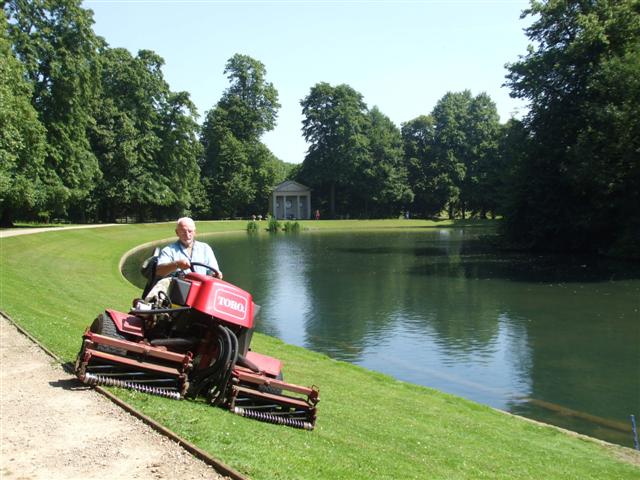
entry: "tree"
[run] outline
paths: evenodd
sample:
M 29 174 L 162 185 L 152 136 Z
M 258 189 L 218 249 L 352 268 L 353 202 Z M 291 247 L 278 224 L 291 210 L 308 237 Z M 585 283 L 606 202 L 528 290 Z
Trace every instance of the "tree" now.
M 218 107 L 224 109 L 227 113 L 228 127 L 237 139 L 243 141 L 253 141 L 258 139 L 265 133 L 272 130 L 276 126 L 277 112 L 280 107 L 278 100 L 278 93 L 272 83 L 266 81 L 266 68 L 261 62 L 246 55 L 236 54 L 227 62 L 224 72 L 231 83 L 218 103 Z
M 638 157 L 640 125 L 637 114 L 640 103 L 640 5 L 637 0 L 574 2 L 563 1 L 533 2 L 522 16 L 534 16 L 535 20 L 525 33 L 537 46 L 531 46 L 527 54 L 508 67 L 507 85 L 511 87 L 513 96 L 530 100 L 530 110 L 525 123 L 531 138 L 530 147 L 518 173 L 522 178 L 534 174 L 526 189 L 515 192 L 510 205 L 527 205 L 532 208 L 512 210 L 507 216 L 505 230 L 510 240 L 538 248 L 593 250 L 607 250 L 626 240 L 635 238 L 636 252 L 640 230 L 640 213 L 635 206 L 640 201 L 640 162 Z
M 449 92 L 439 100 L 432 113 L 435 124 L 434 143 L 432 152 L 443 173 L 448 177 L 450 198 L 447 202 L 451 218 L 456 210 L 465 218 L 466 212 L 479 213 L 483 216 L 487 213 L 487 200 L 491 195 L 486 189 L 487 173 L 496 157 L 499 129 L 499 120 L 495 105 L 484 92 L 474 98 L 469 90 L 461 92 Z
M 493 179 L 497 173 L 498 147 L 500 128 L 496 106 L 484 92 L 473 98 L 469 90 L 461 92 L 449 92 L 440 99 L 429 116 L 422 116 L 404 124 L 402 130 L 407 167 L 411 186 L 416 196 L 414 208 L 426 216 L 435 216 L 447 209 L 451 219 L 458 213 L 463 217 L 468 213 L 484 216 L 490 211 L 495 211 L 496 206 L 493 200 L 496 194 Z
M 529 149 L 530 138 L 522 121 L 512 118 L 505 124 L 501 125 L 497 159 L 488 177 L 489 189 L 493 193 L 488 208 L 497 215 L 505 215 L 520 208 L 509 203 L 517 197 L 513 193 L 527 188 L 527 184 L 534 180 L 530 176 L 522 177 L 518 174 L 523 164 L 526 153 Z
M 407 167 L 409 184 L 415 196 L 412 209 L 426 217 L 436 216 L 445 209 L 450 199 L 457 195 L 457 191 L 449 175 L 447 165 L 440 161 L 434 153 L 435 147 L 435 122 L 432 116 L 423 115 L 403 124 L 402 128 L 405 162 Z
M 407 173 L 403 158 L 403 150 L 402 137 L 400 131 L 390 119 L 374 106 L 369 112 L 369 126 L 366 133 L 369 144 L 369 156 L 365 157 L 353 181 L 353 206 L 360 204 L 360 211 L 367 217 L 373 216 L 380 217 L 397 215 L 402 208 L 411 204 L 414 198 L 413 193 L 408 186 Z
M 45 216 L 50 214 L 61 215 L 69 214 L 75 220 L 83 221 L 86 213 L 92 208 L 90 193 L 100 176 L 97 160 L 91 150 L 87 136 L 87 130 L 91 123 L 97 83 L 97 50 L 104 42 L 93 33 L 91 12 L 80 8 L 80 0 L 13 0 L 4 3 L 4 9 L 9 21 L 8 31 L 16 56 L 25 66 L 27 77 L 34 87 L 32 101 L 46 130 L 47 144 L 44 164 L 50 175 L 43 187 L 47 190 L 48 205 L 40 213 Z
M 11 51 L 10 43 L 6 37 L 6 20 L 3 15 L 0 24 L 1 29 L 0 36 L 0 226 L 12 226 L 17 215 L 23 218 L 36 215 L 39 210 L 46 202 L 44 184 L 45 177 L 44 164 L 45 132 L 37 117 L 37 113 L 31 103 L 32 87 L 25 79 L 23 67 Z
M 499 140 L 501 131 L 496 105 L 486 93 L 481 93 L 472 99 L 469 108 L 469 118 L 466 127 L 469 146 L 469 157 L 465 158 L 466 168 L 466 173 L 463 183 L 462 192 L 464 209 L 485 219 L 488 212 L 494 212 L 497 207 L 495 200 L 497 194 L 495 180 L 499 177 L 502 166 L 499 162 L 498 153 Z
M 197 117 L 197 111 L 187 92 L 170 92 L 167 96 L 166 101 L 162 106 L 158 131 L 158 135 L 161 141 L 157 164 L 158 168 L 167 184 L 173 193 L 174 202 L 167 208 L 156 209 L 155 218 L 181 217 L 203 209 L 205 205 L 205 195 L 203 185 L 200 179 L 200 169 L 197 162 L 202 155 L 202 146 L 198 139 L 199 127 L 196 121 Z
M 266 69 L 262 63 L 248 56 L 236 54 L 227 63 L 225 71 L 231 83 L 216 106 L 207 113 L 200 138 L 204 154 L 201 164 L 204 186 L 209 204 L 208 212 L 216 217 L 231 217 L 250 214 L 264 209 L 269 190 L 276 182 L 275 158 L 260 141 L 261 136 L 275 127 L 279 105 L 277 89 L 266 80 Z
M 310 146 L 300 171 L 301 179 L 314 188 L 319 195 L 327 199 L 331 217 L 336 216 L 336 191 L 340 189 L 347 190 L 369 155 L 369 140 L 367 136 L 370 120 L 362 95 L 349 86 L 344 84 L 335 87 L 323 82 L 315 85 L 301 103 L 304 118 L 303 123 L 303 136 Z
M 125 49 L 106 49 L 102 50 L 100 58 L 101 86 L 100 105 L 95 114 L 95 125 L 91 132 L 92 147 L 98 159 L 103 176 L 96 189 L 100 218 L 111 221 L 123 216 L 135 216 L 139 219 L 150 217 L 158 219 L 171 218 L 189 213 L 204 202 L 197 161 L 201 154 L 201 146 L 197 137 L 199 127 L 196 122 L 197 115 L 195 107 L 185 92 L 172 93 L 162 74 L 163 59 L 152 51 L 141 50 L 135 58 Z

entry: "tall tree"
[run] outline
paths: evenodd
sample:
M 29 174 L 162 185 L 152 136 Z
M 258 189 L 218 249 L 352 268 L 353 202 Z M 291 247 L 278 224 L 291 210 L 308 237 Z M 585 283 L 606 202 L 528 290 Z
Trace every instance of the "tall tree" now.
M 369 140 L 367 136 L 370 120 L 362 95 L 349 86 L 344 84 L 334 87 L 324 81 L 312 87 L 310 93 L 301 102 L 303 116 L 303 136 L 310 146 L 304 161 L 300 174 L 319 194 L 328 196 L 329 211 L 332 218 L 336 213 L 336 191 L 340 189 L 347 190 L 369 155 Z
M 17 215 L 23 218 L 34 217 L 46 203 L 46 191 L 43 187 L 46 176 L 44 169 L 44 129 L 37 117 L 37 113 L 31 104 L 32 88 L 24 77 L 24 68 L 14 55 L 6 35 L 7 22 L 4 14 L 0 20 L 0 202 L 0 226 L 12 226 Z
M 626 242 L 640 252 L 640 212 L 635 206 L 640 203 L 640 121 L 637 114 L 640 103 L 640 2 L 633 0 L 579 2 L 554 0 L 546 2 L 534 1 L 522 15 L 535 17 L 526 33 L 534 44 L 520 60 L 510 65 L 507 80 L 513 96 L 530 101 L 530 112 L 524 121 L 531 138 L 530 147 L 518 173 L 522 178 L 530 178 L 527 188 L 516 192 L 510 202 L 513 208 L 507 213 L 506 231 L 511 240 L 537 248 L 606 250 Z
M 224 71 L 230 81 L 230 85 L 214 108 L 207 112 L 201 136 L 204 154 L 201 164 L 206 195 L 209 202 L 208 212 L 217 217 L 227 217 L 250 214 L 264 209 L 259 206 L 268 199 L 267 190 L 276 183 L 276 170 L 271 167 L 273 156 L 260 141 L 261 136 L 275 127 L 279 106 L 277 89 L 266 80 L 266 68 L 262 63 L 246 55 L 236 54 L 227 63 Z
M 506 124 L 501 125 L 497 159 L 488 175 L 489 191 L 493 192 L 489 205 L 489 210 L 497 215 L 503 216 L 516 207 L 509 203 L 515 198 L 515 192 L 528 188 L 527 184 L 533 180 L 529 177 L 522 177 L 518 174 L 529 149 L 530 138 L 522 121 L 512 118 Z
M 45 165 L 51 174 L 46 188 L 52 193 L 48 207 L 52 214 L 63 215 L 67 213 L 74 219 L 82 221 L 86 212 L 92 207 L 89 195 L 100 175 L 96 158 L 91 150 L 87 136 L 87 129 L 91 123 L 97 84 L 97 50 L 104 43 L 92 30 L 93 21 L 91 12 L 80 7 L 80 0 L 12 0 L 4 3 L 4 9 L 9 20 L 9 35 L 18 58 L 25 66 L 28 78 L 34 86 L 32 101 L 46 130 L 47 142 Z
M 152 51 L 141 50 L 135 58 L 126 49 L 104 49 L 100 57 L 102 94 L 95 116 L 95 126 L 92 130 L 92 145 L 104 175 L 96 190 L 100 218 L 112 221 L 122 216 L 163 219 L 189 213 L 203 201 L 197 161 L 201 154 L 201 147 L 197 137 L 198 128 L 195 107 L 185 92 L 172 93 L 162 74 L 163 59 Z
M 160 111 L 160 121 L 158 127 L 158 135 L 161 140 L 161 144 L 157 164 L 167 185 L 174 194 L 174 200 L 168 209 L 157 209 L 155 217 L 160 219 L 164 215 L 173 218 L 192 214 L 203 209 L 205 205 L 204 189 L 200 179 L 200 169 L 197 161 L 202 157 L 202 147 L 198 137 L 200 128 L 196 121 L 198 116 L 197 111 L 187 92 L 170 92 Z
M 401 132 L 391 120 L 380 111 L 375 105 L 368 113 L 369 119 L 369 126 L 366 133 L 369 144 L 369 155 L 364 158 L 353 181 L 353 188 L 352 192 L 354 206 L 360 205 L 360 211 L 366 217 L 381 217 L 397 215 L 402 208 L 409 205 L 413 202 L 414 194 L 408 186 L 407 172 L 403 157 L 403 146 Z
M 278 110 L 281 106 L 278 102 L 278 93 L 272 83 L 266 81 L 266 68 L 261 62 L 246 55 L 236 54 L 227 62 L 224 72 L 231 83 L 218 103 L 218 107 L 224 109 L 227 113 L 228 127 L 236 138 L 241 141 L 254 141 L 259 139 L 264 133 L 272 130 L 276 124 Z
M 485 214 L 487 210 L 487 199 L 491 196 L 487 189 L 487 172 L 496 158 L 499 133 L 499 119 L 495 105 L 484 92 L 474 98 L 469 90 L 461 92 L 449 92 L 442 97 L 434 108 L 432 115 L 435 123 L 434 142 L 432 152 L 437 162 L 448 177 L 450 184 L 449 212 L 451 217 L 456 210 L 464 217 L 467 212 Z
M 458 191 L 450 175 L 450 164 L 447 157 L 443 159 L 435 154 L 435 122 L 432 116 L 423 115 L 403 124 L 402 128 L 405 162 L 407 167 L 409 184 L 415 196 L 411 209 L 426 217 L 436 216 L 442 212 L 452 198 L 457 198 Z
M 486 93 L 481 93 L 472 99 L 469 109 L 469 120 L 466 126 L 469 146 L 469 156 L 465 160 L 467 170 L 463 184 L 462 192 L 466 210 L 485 218 L 488 212 L 495 212 L 496 205 L 495 198 L 497 194 L 495 180 L 500 174 L 500 165 L 498 155 L 498 150 L 501 131 L 496 105 Z

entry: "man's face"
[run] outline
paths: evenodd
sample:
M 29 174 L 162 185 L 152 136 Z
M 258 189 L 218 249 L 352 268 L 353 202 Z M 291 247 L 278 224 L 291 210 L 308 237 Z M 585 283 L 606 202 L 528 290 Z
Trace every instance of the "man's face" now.
M 176 233 L 181 243 L 186 247 L 190 247 L 194 241 L 195 235 L 195 225 L 187 223 L 181 223 L 176 229 Z

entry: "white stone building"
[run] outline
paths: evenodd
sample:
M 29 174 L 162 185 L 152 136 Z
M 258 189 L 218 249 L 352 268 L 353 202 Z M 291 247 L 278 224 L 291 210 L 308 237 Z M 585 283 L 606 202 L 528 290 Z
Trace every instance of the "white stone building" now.
M 311 219 L 311 188 L 291 180 L 288 180 L 274 187 L 271 197 L 270 213 L 277 219 L 287 220 L 302 219 Z

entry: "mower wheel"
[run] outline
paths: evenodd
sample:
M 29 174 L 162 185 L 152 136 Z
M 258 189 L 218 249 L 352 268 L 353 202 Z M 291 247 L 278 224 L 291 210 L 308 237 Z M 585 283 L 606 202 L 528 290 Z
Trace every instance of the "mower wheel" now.
M 93 322 L 90 327 L 90 331 L 104 336 L 122 340 L 126 340 L 126 338 L 118 332 L 114 322 L 108 315 L 103 313 L 99 315 Z M 95 349 L 108 353 L 125 356 L 127 351 L 124 349 L 102 345 L 97 345 Z

